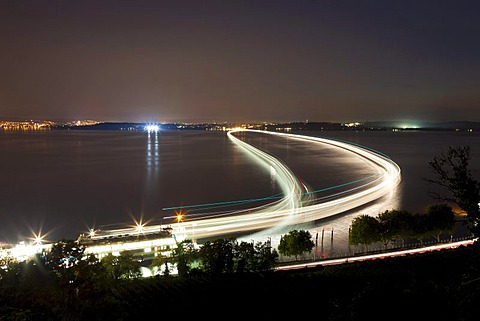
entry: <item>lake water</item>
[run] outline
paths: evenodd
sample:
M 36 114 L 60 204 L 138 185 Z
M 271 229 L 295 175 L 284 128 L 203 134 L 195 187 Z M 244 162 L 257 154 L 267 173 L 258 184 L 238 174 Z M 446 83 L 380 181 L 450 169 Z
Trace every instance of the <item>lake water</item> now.
M 192 216 L 209 208 L 205 204 L 254 199 L 276 195 L 281 192 L 273 175 L 255 162 L 228 139 L 225 132 L 205 131 L 162 131 L 157 134 L 141 132 L 111 131 L 52 130 L 36 132 L 0 131 L 0 242 L 15 243 L 40 232 L 46 235 L 47 240 L 54 241 L 64 238 L 75 238 L 92 227 L 109 227 L 124 226 L 141 220 L 157 224 L 170 222 L 176 208 L 190 207 Z M 469 145 L 472 150 L 471 167 L 475 176 L 479 178 L 480 134 L 475 132 L 371 131 L 359 132 L 327 131 L 323 132 L 303 132 L 299 134 L 338 139 L 366 146 L 388 155 L 402 168 L 402 180 L 397 189 L 382 202 L 332 218 L 309 224 L 308 228 L 314 233 L 326 228 L 329 232 L 335 228 L 335 238 L 343 238 L 353 216 L 363 213 L 373 214 L 393 206 L 412 211 L 421 211 L 433 201 L 426 192 L 432 188 L 422 179 L 430 176 L 428 161 L 450 146 Z M 281 140 L 268 136 L 246 136 L 247 141 L 282 159 L 306 185 L 315 190 L 337 185 L 368 175 L 369 168 L 360 161 L 331 148 L 315 148 L 290 140 Z M 247 237 L 277 237 L 267 232 Z

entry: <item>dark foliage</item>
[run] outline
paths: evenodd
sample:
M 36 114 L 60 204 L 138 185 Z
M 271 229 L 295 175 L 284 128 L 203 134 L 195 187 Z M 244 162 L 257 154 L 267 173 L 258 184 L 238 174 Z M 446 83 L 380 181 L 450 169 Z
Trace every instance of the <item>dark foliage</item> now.
M 246 317 L 253 318 L 267 314 L 269 318 L 284 317 L 286 312 L 295 310 L 295 317 L 318 317 L 324 320 L 383 320 L 387 319 L 420 320 L 476 320 L 480 293 L 480 250 L 478 244 L 467 247 L 408 256 L 289 271 L 273 271 L 262 273 L 230 273 L 215 275 L 200 273 L 187 278 L 176 276 L 159 276 L 141 279 L 123 279 L 105 283 L 100 280 L 86 291 L 83 287 L 72 289 L 68 311 L 65 311 L 65 292 L 58 288 L 57 283 L 44 280 L 38 287 L 30 282 L 13 284 L 0 281 L 0 320 L 135 320 L 172 317 L 183 318 L 194 316 L 198 318 L 219 319 Z

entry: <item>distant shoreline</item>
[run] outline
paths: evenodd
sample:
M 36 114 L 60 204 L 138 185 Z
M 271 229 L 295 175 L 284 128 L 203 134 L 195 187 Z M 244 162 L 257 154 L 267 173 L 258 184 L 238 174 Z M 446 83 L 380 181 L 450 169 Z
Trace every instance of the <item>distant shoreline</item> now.
M 287 132 L 298 131 L 443 131 L 476 132 L 480 131 L 480 122 L 462 121 L 438 122 L 409 122 L 389 121 L 344 123 L 334 122 L 314 122 L 307 121 L 303 122 L 289 122 L 275 123 L 271 122 L 253 123 L 175 123 L 156 123 L 161 130 L 196 130 L 227 131 L 231 129 L 240 127 L 250 129 L 273 131 L 283 131 Z M 0 120 L 0 130 L 105 130 L 138 131 L 145 131 L 147 126 L 152 123 L 126 122 L 103 122 L 91 120 L 82 120 L 61 122 L 33 120 L 18 121 Z
M 456 131 L 475 132 L 480 131 L 480 122 L 461 121 L 420 123 L 416 124 L 412 123 L 394 121 L 354 123 L 322 122 L 307 122 L 259 123 L 157 123 L 161 130 L 202 130 L 225 131 L 238 127 L 271 131 L 377 131 Z M 123 122 L 100 122 L 91 120 L 63 122 L 27 120 L 29 121 L 0 121 L 0 129 L 7 130 L 43 130 L 47 129 L 54 130 L 110 130 L 133 131 L 145 131 L 146 126 L 151 123 Z

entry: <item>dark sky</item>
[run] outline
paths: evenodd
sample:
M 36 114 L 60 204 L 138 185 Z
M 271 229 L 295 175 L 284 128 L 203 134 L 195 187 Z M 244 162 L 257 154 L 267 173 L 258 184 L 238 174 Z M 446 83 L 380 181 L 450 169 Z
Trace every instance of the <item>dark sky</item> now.
M 205 1 L 88 0 L 70 1 L 5 0 L 0 2 L 0 118 L 54 119 L 91 119 L 105 121 L 165 122 L 182 121 L 203 122 L 222 121 L 331 121 L 338 122 L 388 120 L 463 120 L 480 121 L 480 1 L 429 1 L 425 0 L 375 1 L 263 1 Z

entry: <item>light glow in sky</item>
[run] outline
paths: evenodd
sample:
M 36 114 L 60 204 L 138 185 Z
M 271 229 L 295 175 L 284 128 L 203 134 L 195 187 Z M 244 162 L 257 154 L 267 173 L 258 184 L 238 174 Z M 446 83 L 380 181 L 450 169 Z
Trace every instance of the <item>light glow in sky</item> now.
M 0 117 L 12 119 L 93 119 L 98 121 L 165 122 L 265 122 L 299 121 L 356 122 L 415 119 L 426 121 L 480 121 L 480 96 L 478 92 L 480 81 L 480 34 L 480 1 L 412 1 L 220 1 L 92 0 L 74 1 L 52 0 L 48 1 L 3 1 L 0 16 Z

